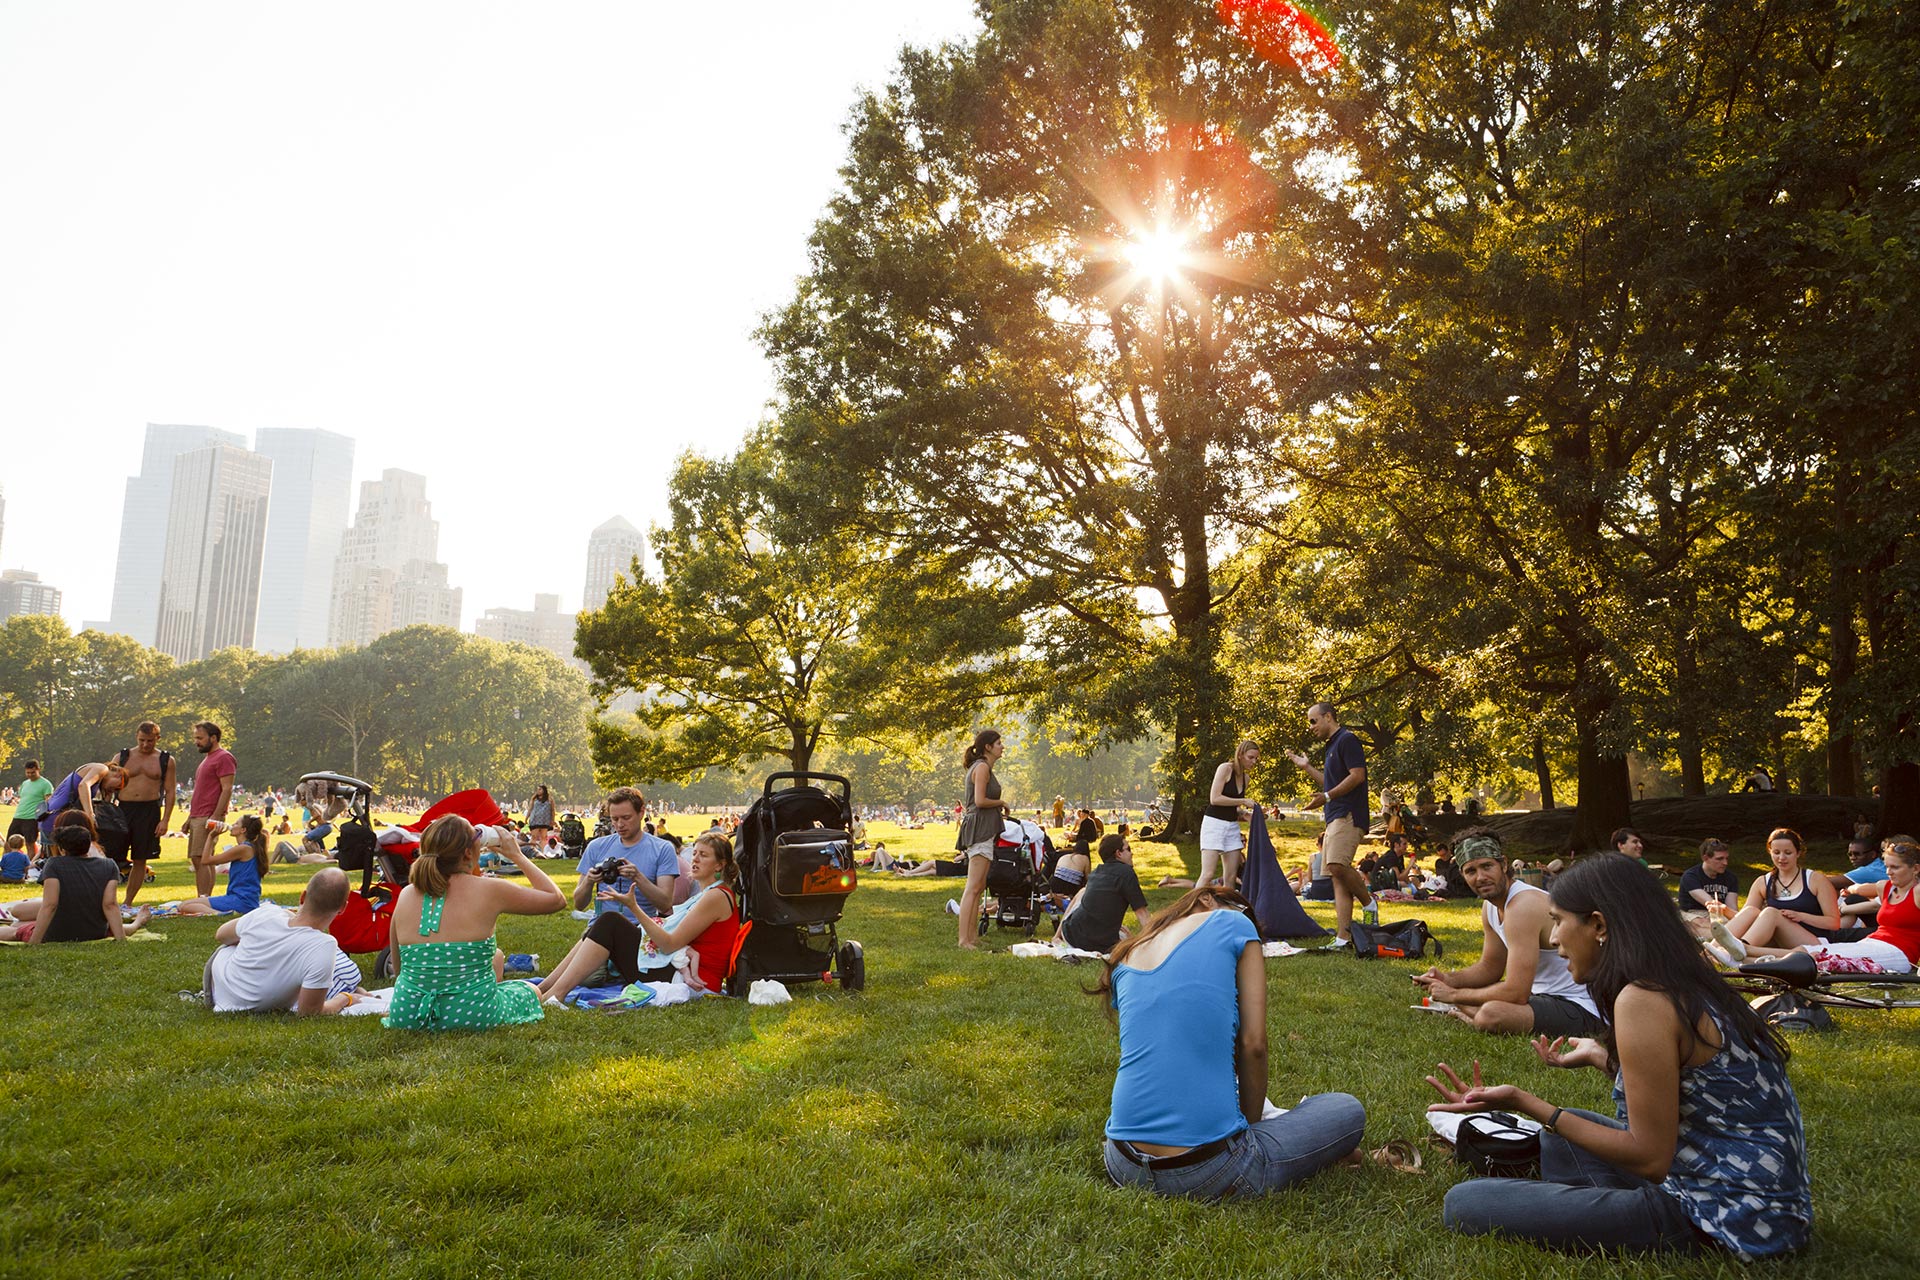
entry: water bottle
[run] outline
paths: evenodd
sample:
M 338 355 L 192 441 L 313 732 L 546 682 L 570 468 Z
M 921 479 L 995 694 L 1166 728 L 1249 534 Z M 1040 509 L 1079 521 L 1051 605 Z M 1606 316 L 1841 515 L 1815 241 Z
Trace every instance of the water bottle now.
M 1377 927 L 1379 923 L 1378 899 L 1377 894 L 1368 901 L 1363 910 L 1363 922 L 1370 927 Z

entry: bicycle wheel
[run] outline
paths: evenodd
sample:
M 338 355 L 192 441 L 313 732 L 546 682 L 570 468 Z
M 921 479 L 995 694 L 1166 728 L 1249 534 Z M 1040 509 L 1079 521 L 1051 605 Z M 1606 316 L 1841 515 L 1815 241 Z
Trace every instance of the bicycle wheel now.
M 1808 1000 L 1831 1008 L 1885 1010 L 1920 1009 L 1920 977 L 1901 975 L 1848 975 L 1831 977 L 1800 993 Z

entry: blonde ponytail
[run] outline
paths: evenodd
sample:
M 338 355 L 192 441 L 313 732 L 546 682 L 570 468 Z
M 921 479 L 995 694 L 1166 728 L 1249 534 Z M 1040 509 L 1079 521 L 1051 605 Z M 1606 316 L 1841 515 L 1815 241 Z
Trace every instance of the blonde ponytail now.
M 474 829 L 471 823 L 457 815 L 447 815 L 435 821 L 423 835 L 418 852 L 409 873 L 409 883 L 428 898 L 445 897 L 453 876 L 460 874 L 472 848 Z

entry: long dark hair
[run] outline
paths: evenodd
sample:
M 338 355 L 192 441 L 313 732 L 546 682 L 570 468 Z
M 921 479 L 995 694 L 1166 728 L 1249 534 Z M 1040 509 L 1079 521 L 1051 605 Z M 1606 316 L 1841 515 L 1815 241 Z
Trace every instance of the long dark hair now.
M 1554 905 L 1563 915 L 1585 917 L 1598 913 L 1607 923 L 1606 941 L 1585 984 L 1609 1025 L 1604 1042 L 1614 1054 L 1613 1009 L 1619 993 L 1634 983 L 1668 996 L 1681 1015 L 1689 1036 L 1697 1043 L 1699 1019 L 1710 1010 L 1728 1033 L 1758 1053 L 1785 1062 L 1791 1051 L 1783 1035 L 1754 1012 L 1722 979 L 1684 927 L 1673 900 L 1648 869 L 1622 854 L 1607 852 L 1581 858 L 1555 879 L 1550 890 Z
M 1169 907 L 1154 914 L 1148 926 L 1137 934 L 1122 941 L 1111 950 L 1095 986 L 1083 989 L 1090 995 L 1105 996 L 1109 1017 L 1115 1016 L 1111 998 L 1113 972 L 1134 951 L 1179 921 L 1193 915 L 1216 910 L 1236 910 L 1253 919 L 1251 903 L 1238 892 L 1215 885 L 1193 888 Z
M 994 743 L 1000 741 L 1002 736 L 998 731 L 988 728 L 979 731 L 963 755 L 963 769 L 970 770 L 973 765 L 983 758 L 985 750 Z
M 271 861 L 265 837 L 263 820 L 258 816 L 250 814 L 238 818 L 230 830 L 239 838 L 238 843 L 246 844 L 253 851 L 253 860 L 260 876 L 264 877 L 269 873 Z

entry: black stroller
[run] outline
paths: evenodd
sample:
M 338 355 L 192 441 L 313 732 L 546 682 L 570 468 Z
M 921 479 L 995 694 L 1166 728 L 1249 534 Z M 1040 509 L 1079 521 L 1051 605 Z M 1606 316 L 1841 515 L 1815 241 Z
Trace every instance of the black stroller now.
M 994 924 L 1005 929 L 1020 929 L 1028 939 L 1034 937 L 1041 917 L 1055 914 L 1049 882 L 1054 859 L 1050 839 L 1035 825 L 1009 821 L 1003 825 L 1003 834 L 996 838 L 985 884 L 987 899 L 982 902 L 980 932 L 984 935 Z
M 577 861 L 582 854 L 588 841 L 584 823 L 579 814 L 570 811 L 562 814 L 559 820 L 558 829 L 562 846 L 568 856 Z
M 864 988 L 864 958 L 859 942 L 839 942 L 836 929 L 846 898 L 857 886 L 851 827 L 850 782 L 840 775 L 780 771 L 770 776 L 739 827 L 736 853 L 741 879 L 743 938 L 728 987 L 730 994 L 743 995 L 755 980 L 800 981 L 837 981 L 844 989 L 855 992 Z M 814 783 L 837 784 L 837 795 Z

